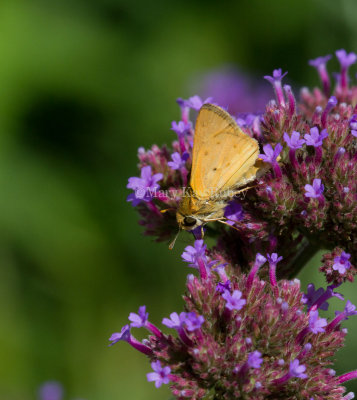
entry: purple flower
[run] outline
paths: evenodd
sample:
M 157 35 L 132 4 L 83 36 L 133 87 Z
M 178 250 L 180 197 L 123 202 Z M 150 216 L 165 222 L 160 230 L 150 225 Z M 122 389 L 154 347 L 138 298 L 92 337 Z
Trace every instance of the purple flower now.
M 343 274 L 350 268 L 351 264 L 349 261 L 349 260 L 351 256 L 350 254 L 343 252 L 342 252 L 340 256 L 336 256 L 334 259 L 334 263 L 332 267 L 334 271 L 335 270 L 337 271 L 341 274 Z
M 128 325 L 124 325 L 126 326 L 123 326 L 120 333 L 113 333 L 109 339 L 108 340 L 112 342 L 108 345 L 111 346 L 115 344 L 119 341 L 129 341 L 130 339 L 130 326 Z
M 357 55 L 356 54 L 352 52 L 347 54 L 346 50 L 342 49 L 335 51 L 336 56 L 338 59 L 340 63 L 342 69 L 346 69 L 351 65 L 355 63 L 357 59 Z
M 350 121 L 350 126 L 351 132 L 354 137 L 357 137 L 357 114 L 353 115 Z
M 267 261 L 267 257 L 266 259 L 262 254 L 258 253 L 256 255 L 255 261 L 255 265 L 259 266 L 257 267 L 259 268 Z
M 312 311 L 310 312 L 309 323 L 309 329 L 312 333 L 316 334 L 320 332 L 324 332 L 325 330 L 324 328 L 327 324 L 327 320 L 323 318 L 319 318 L 318 311 L 316 310 L 317 311 Z
M 177 152 L 176 152 L 172 154 L 171 157 L 173 161 L 169 161 L 167 164 L 172 168 L 170 169 L 176 170 L 180 169 L 184 167 L 186 162 L 189 157 L 189 153 L 188 152 L 184 152 L 182 155 L 182 156 Z
M 241 299 L 242 294 L 243 293 L 238 290 L 234 290 L 233 294 L 232 295 L 227 291 L 222 294 L 222 296 L 226 301 L 226 307 L 230 310 L 240 310 L 246 304 L 246 300 L 245 299 Z
M 247 363 L 249 367 L 254 368 L 260 368 L 261 365 L 263 361 L 262 356 L 262 355 L 259 351 L 255 351 L 250 353 L 249 352 Z
M 200 110 L 200 109 L 204 104 L 209 103 L 213 100 L 212 99 L 211 97 L 206 98 L 204 101 L 197 95 L 191 97 L 187 100 L 184 100 L 186 106 L 197 111 Z
M 283 136 L 285 141 L 286 142 L 290 149 L 296 150 L 302 147 L 302 146 L 305 142 L 305 140 L 304 139 L 300 139 L 300 133 L 296 131 L 293 131 L 290 138 L 286 131 Z
M 141 169 L 141 177 L 131 177 L 128 181 L 127 188 L 135 190 L 134 192 L 127 197 L 127 201 L 132 202 L 133 206 L 138 205 L 142 201 L 149 202 L 153 198 L 155 191 L 161 187 L 157 182 L 163 178 L 163 174 L 159 173 L 152 175 L 152 170 L 151 166 L 146 166 Z
M 281 256 L 279 257 L 277 253 L 273 253 L 271 254 L 267 254 L 267 257 L 269 264 L 274 265 L 275 265 L 284 258 Z
M 182 137 L 191 130 L 191 123 L 186 123 L 182 121 L 177 122 L 173 121 L 171 127 L 172 125 L 171 130 L 172 130 L 177 134 L 179 138 Z
M 204 317 L 200 315 L 196 315 L 196 313 L 194 312 L 190 312 L 188 313 L 182 313 L 181 312 L 180 317 L 182 324 L 186 326 L 187 330 L 191 332 L 196 330 L 199 329 L 204 322 Z
M 216 286 L 216 291 L 222 294 L 223 293 L 226 291 L 230 291 L 231 289 L 231 284 L 230 280 L 227 280 L 227 281 L 223 283 L 224 282 L 219 282 Z
M 273 76 L 264 76 L 264 79 L 268 80 L 269 82 L 273 84 L 276 82 L 281 82 L 281 81 L 285 75 L 286 76 L 288 72 L 284 72 L 286 73 L 282 74 L 282 69 L 275 69 L 273 72 Z
M 206 250 L 206 245 L 205 245 L 203 240 L 195 240 L 194 247 L 192 246 L 187 246 L 184 251 L 184 252 L 181 257 L 182 257 L 183 261 L 188 262 L 190 267 L 197 268 L 198 268 L 198 260 L 202 258 L 205 262 L 206 260 L 205 252 Z
M 130 326 L 133 327 L 138 328 L 145 327 L 146 324 L 148 320 L 148 314 L 146 311 L 146 307 L 145 305 L 140 307 L 139 308 L 138 314 L 134 313 L 130 313 L 129 317 L 129 321 L 131 321 L 131 322 Z
M 305 195 L 306 197 L 315 198 L 319 198 L 322 194 L 324 190 L 324 186 L 321 182 L 321 179 L 314 179 L 313 184 L 313 185 L 306 184 L 304 188 L 305 188 Z
M 347 300 L 346 305 L 343 312 L 339 311 L 335 311 L 335 315 L 337 316 L 341 314 L 344 314 L 344 319 L 347 320 L 349 316 L 356 315 L 357 315 L 356 306 L 351 303 L 351 301 Z
M 151 363 L 151 366 L 154 371 L 155 372 L 148 373 L 147 376 L 147 380 L 150 382 L 155 381 L 155 387 L 158 388 L 163 384 L 167 384 L 171 381 L 170 380 L 169 376 L 171 372 L 171 368 L 168 366 L 162 367 L 160 361 L 158 360 Z
M 317 59 L 309 60 L 309 65 L 314 67 L 318 69 L 326 65 L 326 63 L 330 60 L 332 56 L 331 55 L 328 55 L 324 56 L 315 58 Z
M 306 141 L 306 145 L 311 146 L 318 147 L 322 146 L 323 140 L 324 139 L 328 136 L 328 133 L 326 129 L 322 130 L 320 134 L 319 131 L 317 127 L 314 127 L 310 129 L 310 134 L 305 134 L 304 137 Z
M 58 382 L 54 381 L 50 381 L 45 383 L 39 388 L 39 396 L 40 400 L 62 400 L 63 396 L 63 389 L 62 385 Z
M 300 365 L 298 359 L 296 359 L 291 362 L 290 363 L 289 369 L 289 373 L 291 377 L 301 378 L 302 379 L 307 378 L 307 375 L 303 372 L 305 372 L 306 368 L 304 365 Z
M 166 318 L 165 317 L 162 321 L 162 324 L 168 327 L 173 329 L 177 329 L 181 327 L 182 322 L 180 317 L 182 313 L 181 312 L 180 316 L 175 312 L 170 314 L 170 319 Z
M 275 149 L 272 148 L 271 144 L 267 144 L 263 146 L 263 150 L 265 154 L 259 154 L 259 156 L 258 157 L 264 161 L 269 163 L 274 164 L 277 162 L 277 158 L 281 151 L 282 151 L 283 147 L 279 142 L 275 147 Z
M 238 222 L 242 220 L 244 216 L 243 209 L 241 205 L 235 201 L 231 201 L 227 206 L 225 209 L 224 215 L 227 219 L 226 223 L 230 225 L 234 225 L 235 222 Z
M 312 307 L 316 302 L 325 292 L 325 290 L 321 287 L 317 290 L 315 290 L 315 287 L 313 283 L 312 283 L 307 286 L 307 293 L 302 295 L 302 302 L 306 305 L 308 309 Z M 319 308 L 326 311 L 328 309 L 329 305 L 326 301 L 321 304 Z

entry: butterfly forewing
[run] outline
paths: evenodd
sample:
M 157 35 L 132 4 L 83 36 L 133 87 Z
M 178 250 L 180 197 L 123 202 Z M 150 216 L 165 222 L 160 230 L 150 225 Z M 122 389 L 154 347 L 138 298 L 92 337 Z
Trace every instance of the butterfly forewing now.
M 257 141 L 246 134 L 241 130 L 231 116 L 225 111 L 219 107 L 211 104 L 205 104 L 201 108 L 197 118 L 195 132 L 193 149 L 191 177 L 190 184 L 196 196 L 202 199 L 210 197 L 220 192 L 246 184 L 246 180 L 247 172 L 256 162 L 259 152 L 259 147 Z

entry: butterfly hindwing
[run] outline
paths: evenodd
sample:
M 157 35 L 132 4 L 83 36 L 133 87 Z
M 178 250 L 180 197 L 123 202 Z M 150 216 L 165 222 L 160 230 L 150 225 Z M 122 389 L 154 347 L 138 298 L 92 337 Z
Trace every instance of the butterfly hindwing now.
M 219 107 L 211 104 L 205 104 L 201 108 L 196 121 L 192 160 L 191 180 L 190 184 L 196 196 L 202 199 L 209 198 L 218 193 L 245 185 L 247 182 L 246 176 L 252 181 L 251 173 L 246 174 L 254 165 L 257 160 L 259 152 L 259 147 L 257 141 L 246 134 L 240 129 L 232 117 L 225 111 Z

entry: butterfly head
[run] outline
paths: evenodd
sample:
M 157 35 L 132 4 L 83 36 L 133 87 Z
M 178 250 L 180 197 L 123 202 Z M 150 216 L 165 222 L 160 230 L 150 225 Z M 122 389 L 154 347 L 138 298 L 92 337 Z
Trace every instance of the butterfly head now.
M 184 215 L 180 212 L 177 212 L 176 217 L 179 227 L 184 230 L 189 231 L 196 229 L 197 227 L 202 225 L 203 223 L 204 222 L 195 216 L 191 215 Z

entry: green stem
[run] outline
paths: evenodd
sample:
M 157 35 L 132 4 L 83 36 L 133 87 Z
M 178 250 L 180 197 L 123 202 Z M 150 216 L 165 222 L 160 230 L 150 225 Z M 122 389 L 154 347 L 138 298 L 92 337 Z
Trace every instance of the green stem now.
M 298 251 L 295 257 L 290 264 L 287 269 L 288 279 L 291 279 L 297 275 L 300 271 L 306 264 L 321 248 L 319 244 L 308 239 L 304 238 Z

